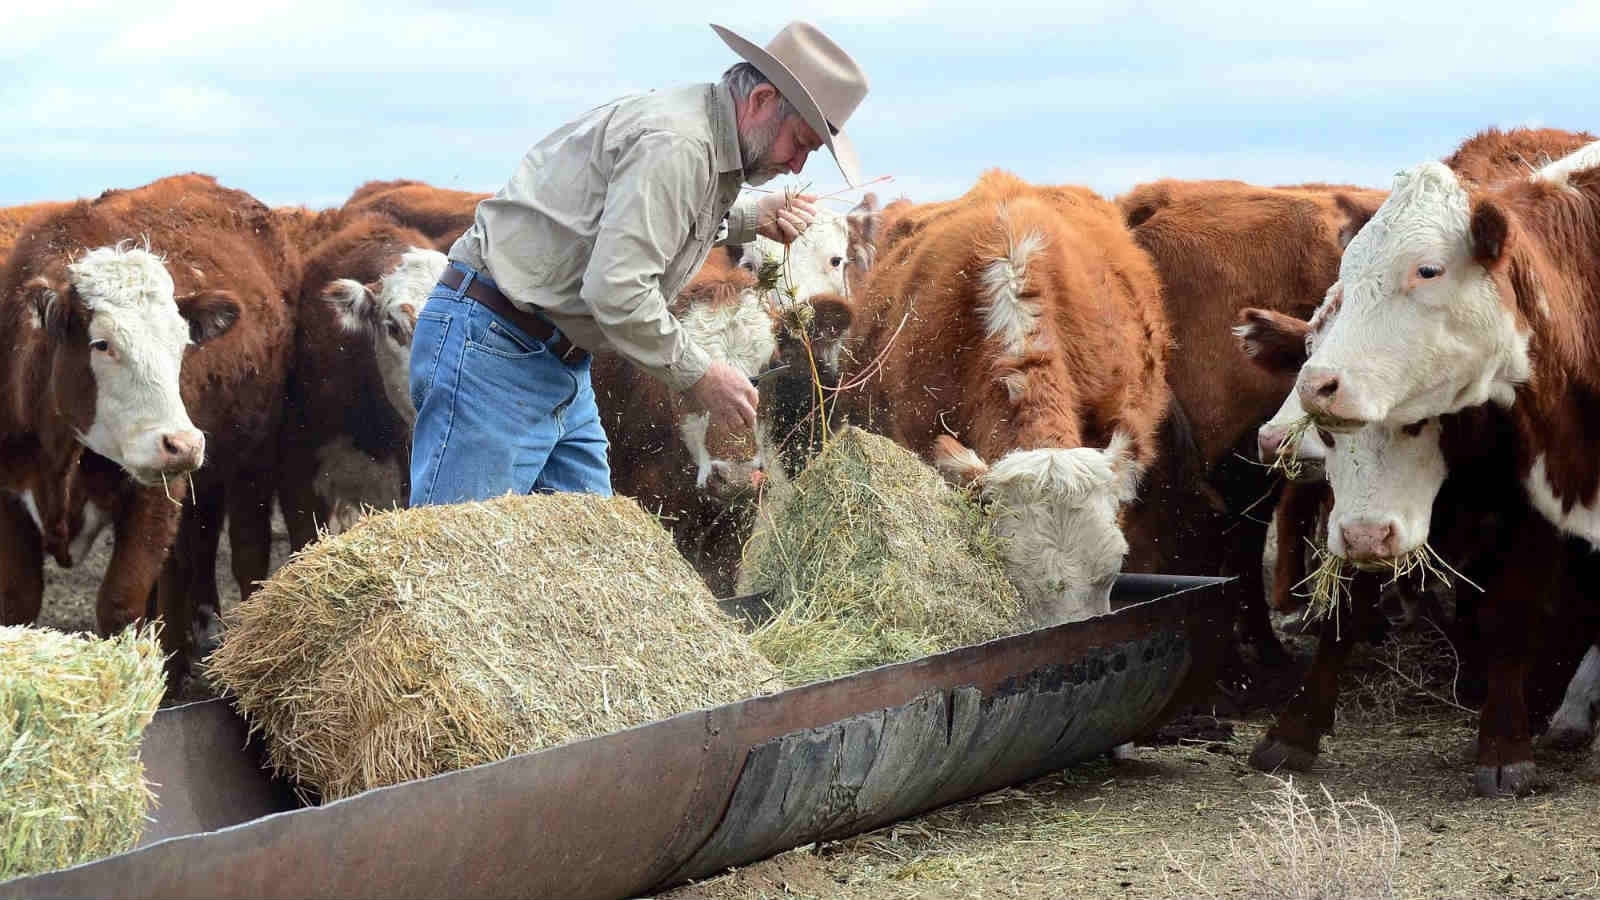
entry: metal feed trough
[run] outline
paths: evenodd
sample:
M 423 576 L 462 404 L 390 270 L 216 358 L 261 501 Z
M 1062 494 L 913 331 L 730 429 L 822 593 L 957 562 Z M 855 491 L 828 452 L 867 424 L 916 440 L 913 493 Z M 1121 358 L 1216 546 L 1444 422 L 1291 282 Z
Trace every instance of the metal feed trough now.
M 367 792 L 324 806 L 298 809 L 292 793 L 265 774 L 243 723 L 225 701 L 209 701 L 159 712 L 145 736 L 142 756 L 160 799 L 138 849 L 66 870 L 0 883 L 5 897 L 625 897 L 656 891 L 821 839 L 842 838 L 1089 759 L 1161 725 L 1191 690 L 1209 688 L 1230 620 L 1218 579 L 1123 575 L 1113 595 L 1114 613 L 699 711 L 481 766 Z

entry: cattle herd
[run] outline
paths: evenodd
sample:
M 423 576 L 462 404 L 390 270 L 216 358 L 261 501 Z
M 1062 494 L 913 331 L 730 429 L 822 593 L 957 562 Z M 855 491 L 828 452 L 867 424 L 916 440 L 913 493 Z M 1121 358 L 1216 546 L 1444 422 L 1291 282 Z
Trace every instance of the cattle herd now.
M 1490 129 L 1467 140 L 1451 157 L 1399 173 L 1390 192 L 1328 183 L 1265 188 L 1234 181 L 1155 181 L 1109 201 L 1082 187 L 1032 185 L 997 169 L 955 201 L 880 205 L 870 193 L 849 212 L 825 215 L 790 249 L 764 241 L 716 252 L 671 308 L 703 348 L 761 381 L 757 433 L 735 433 L 612 354 L 597 354 L 592 377 L 609 437 L 614 488 L 660 514 L 715 594 L 731 594 L 755 498 L 802 468 L 825 430 L 847 421 L 890 436 L 993 504 L 1007 568 L 1036 626 L 1105 613 L 1117 571 L 1229 575 L 1239 639 L 1269 665 L 1287 659 L 1267 612 L 1297 606 L 1310 544 L 1356 566 L 1346 609 L 1326 621 L 1305 683 L 1251 756 L 1258 768 L 1309 767 L 1333 718 L 1340 670 L 1353 644 L 1380 629 L 1379 593 L 1399 562 L 1433 552 L 1456 571 L 1459 635 L 1483 685 L 1476 783 L 1482 794 L 1519 793 L 1531 785 L 1534 724 L 1553 708 L 1551 740 L 1587 740 L 1600 693 L 1600 654 L 1585 597 L 1600 520 L 1600 151 L 1587 133 Z M 85 200 L 0 210 L 0 334 L 0 622 L 32 623 L 41 611 L 45 554 L 70 567 L 109 524 L 114 548 L 95 603 L 102 634 L 160 615 L 175 680 L 217 635 L 216 561 L 224 522 L 241 597 L 268 575 L 273 507 L 280 509 L 294 550 L 407 499 L 413 402 L 407 378 L 411 333 L 451 243 L 471 224 L 479 195 L 406 181 L 366 183 L 337 209 L 276 208 L 192 173 Z M 1287 459 L 1289 478 L 1261 464 Z

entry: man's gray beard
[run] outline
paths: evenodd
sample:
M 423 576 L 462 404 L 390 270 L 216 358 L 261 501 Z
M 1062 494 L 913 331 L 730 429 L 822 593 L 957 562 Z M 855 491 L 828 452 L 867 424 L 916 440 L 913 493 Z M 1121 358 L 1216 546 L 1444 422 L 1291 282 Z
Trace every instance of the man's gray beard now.
M 748 185 L 759 186 L 771 180 L 784 171 L 784 167 L 774 166 L 769 158 L 769 154 L 786 117 L 775 115 L 769 123 L 752 127 L 749 132 L 738 135 L 743 163 L 743 179 Z

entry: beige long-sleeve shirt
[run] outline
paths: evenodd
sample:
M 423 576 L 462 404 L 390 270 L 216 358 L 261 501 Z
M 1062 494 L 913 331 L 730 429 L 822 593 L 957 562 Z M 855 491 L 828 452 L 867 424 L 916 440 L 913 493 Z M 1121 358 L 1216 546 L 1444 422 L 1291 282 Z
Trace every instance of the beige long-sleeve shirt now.
M 477 205 L 475 224 L 452 246 L 449 257 L 488 273 L 507 297 L 519 307 L 543 314 L 580 346 L 593 351 L 608 346 L 678 391 L 698 382 L 711 362 L 667 309 L 667 304 L 699 269 L 714 244 L 748 242 L 755 237 L 755 198 L 735 204 L 743 179 L 733 97 L 720 83 L 699 85 L 627 97 L 595 109 L 547 136 L 528 151 L 514 175 L 495 195 Z

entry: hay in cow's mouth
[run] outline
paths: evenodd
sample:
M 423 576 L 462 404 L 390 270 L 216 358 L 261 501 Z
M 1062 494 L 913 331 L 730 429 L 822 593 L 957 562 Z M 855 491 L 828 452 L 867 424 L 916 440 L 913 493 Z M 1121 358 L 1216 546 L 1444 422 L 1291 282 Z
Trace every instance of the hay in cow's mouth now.
M 936 472 L 910 452 L 887 439 L 849 427 L 831 436 L 824 449 L 793 482 L 762 503 L 755 532 L 745 550 L 740 593 L 766 593 L 775 615 L 753 634 L 753 645 L 781 668 L 786 681 L 795 684 L 843 675 L 869 667 L 915 658 L 1008 634 L 1022 603 L 1004 573 L 998 543 L 981 508 L 970 498 L 946 485 Z
M 141 834 L 151 794 L 139 755 L 143 732 L 154 715 L 165 688 L 163 657 L 153 628 L 129 630 L 104 641 L 50 630 L 16 626 L 0 628 L 0 835 L 0 880 L 63 868 L 132 849 Z
M 1309 600 L 1305 619 L 1317 622 L 1332 615 L 1337 629 L 1339 608 L 1350 601 L 1349 584 L 1353 577 L 1345 572 L 1348 567 L 1366 571 L 1390 571 L 1390 578 L 1382 584 L 1386 586 L 1406 577 L 1418 575 L 1418 588 L 1426 588 L 1429 575 L 1448 585 L 1453 577 L 1481 592 L 1482 588 L 1462 574 L 1441 557 L 1427 542 L 1396 557 L 1386 560 L 1358 563 L 1333 553 L 1322 546 L 1312 545 L 1312 552 L 1317 561 L 1317 567 L 1292 589 Z
M 1299 481 L 1304 474 L 1307 463 L 1298 456 L 1297 450 L 1303 437 L 1317 427 L 1315 421 L 1308 415 L 1300 418 L 1291 424 L 1276 450 L 1275 458 L 1269 469 L 1277 469 L 1291 480 Z
M 420 507 L 371 515 L 337 537 L 325 537 L 298 553 L 249 599 L 228 611 L 222 646 L 206 661 L 211 675 L 233 693 L 254 728 L 266 734 L 270 763 L 328 801 L 374 787 L 431 776 L 781 688 L 775 671 L 717 604 L 658 521 L 631 499 L 575 494 L 509 496 L 482 503 Z

